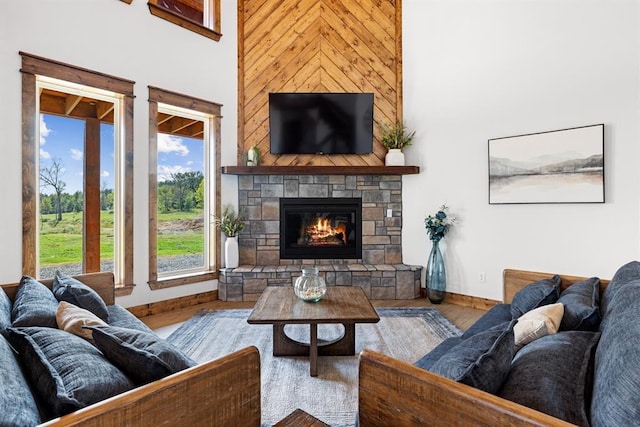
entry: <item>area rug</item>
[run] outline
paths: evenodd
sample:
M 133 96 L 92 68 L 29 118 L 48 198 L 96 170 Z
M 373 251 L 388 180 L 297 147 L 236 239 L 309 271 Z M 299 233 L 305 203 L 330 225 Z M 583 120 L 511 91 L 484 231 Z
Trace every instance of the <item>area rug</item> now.
M 375 324 L 356 324 L 356 356 L 321 356 L 318 360 L 318 377 L 309 376 L 309 357 L 272 357 L 272 325 L 249 325 L 246 320 L 250 313 L 249 309 L 201 311 L 174 331 L 167 339 L 199 363 L 215 359 L 248 346 L 256 346 L 260 352 L 261 364 L 262 426 L 271 426 L 299 407 L 319 419 L 334 427 L 354 426 L 357 409 L 358 355 L 366 347 L 412 364 L 446 338 L 460 334 L 460 330 L 436 310 L 429 308 L 377 308 L 381 321 Z M 341 325 L 318 325 L 318 339 L 330 339 L 339 337 L 343 329 Z M 308 325 L 289 325 L 285 329 L 288 336 L 308 343 Z

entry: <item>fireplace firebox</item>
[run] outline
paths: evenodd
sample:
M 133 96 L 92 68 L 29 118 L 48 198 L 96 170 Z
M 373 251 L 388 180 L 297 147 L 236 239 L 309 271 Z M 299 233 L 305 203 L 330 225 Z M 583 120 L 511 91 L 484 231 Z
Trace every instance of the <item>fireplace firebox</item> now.
M 362 259 L 362 200 L 358 198 L 280 198 L 280 259 Z

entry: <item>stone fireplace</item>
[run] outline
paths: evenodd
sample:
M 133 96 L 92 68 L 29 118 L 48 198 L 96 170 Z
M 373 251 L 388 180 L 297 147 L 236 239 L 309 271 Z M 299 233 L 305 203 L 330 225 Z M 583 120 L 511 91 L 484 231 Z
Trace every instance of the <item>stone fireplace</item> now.
M 247 226 L 239 236 L 240 266 L 234 269 L 221 269 L 219 280 L 219 298 L 228 301 L 249 301 L 257 299 L 266 286 L 291 286 L 300 273 L 302 265 L 316 265 L 329 286 L 361 286 L 370 299 L 412 299 L 419 296 L 422 266 L 402 265 L 402 175 L 267 175 L 246 173 L 239 175 L 239 208 L 247 217 Z M 309 203 L 313 200 L 335 201 L 335 206 L 343 206 L 358 199 L 361 209 L 359 218 L 353 218 L 360 230 L 346 229 L 342 233 L 359 232 L 361 240 L 358 252 L 346 256 L 338 250 L 336 241 L 332 242 L 334 249 L 319 255 L 303 251 L 292 255 L 285 251 L 283 258 L 281 250 L 282 236 L 282 202 L 300 199 L 300 205 L 312 208 L 306 213 L 307 217 L 318 216 L 328 212 L 326 205 Z M 351 220 L 350 214 L 340 208 L 330 214 L 329 221 L 334 228 Z M 301 225 L 297 223 L 296 238 L 297 244 Z

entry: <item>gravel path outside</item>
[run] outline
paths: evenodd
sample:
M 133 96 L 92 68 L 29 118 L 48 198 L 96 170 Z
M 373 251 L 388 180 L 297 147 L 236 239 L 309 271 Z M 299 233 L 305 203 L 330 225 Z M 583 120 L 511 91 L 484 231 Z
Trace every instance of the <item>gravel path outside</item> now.
M 158 259 L 158 273 L 184 270 L 198 267 L 204 265 L 204 259 L 203 254 L 193 254 L 191 255 L 164 257 Z M 44 267 L 40 269 L 40 278 L 54 278 L 56 270 L 68 275 L 77 275 L 82 274 L 82 263 L 70 263 L 68 264 L 61 264 L 49 267 Z M 105 260 L 101 262 L 101 271 L 113 271 L 113 260 Z

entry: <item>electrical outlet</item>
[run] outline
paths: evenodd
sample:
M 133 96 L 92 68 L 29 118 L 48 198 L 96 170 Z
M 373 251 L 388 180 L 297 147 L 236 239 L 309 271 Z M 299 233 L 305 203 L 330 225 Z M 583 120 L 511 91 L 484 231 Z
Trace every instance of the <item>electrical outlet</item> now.
M 478 279 L 480 283 L 486 283 L 486 273 L 484 272 L 480 272 L 478 275 Z
M 391 216 L 392 218 L 392 209 L 387 209 L 386 212 L 386 216 L 390 218 Z

